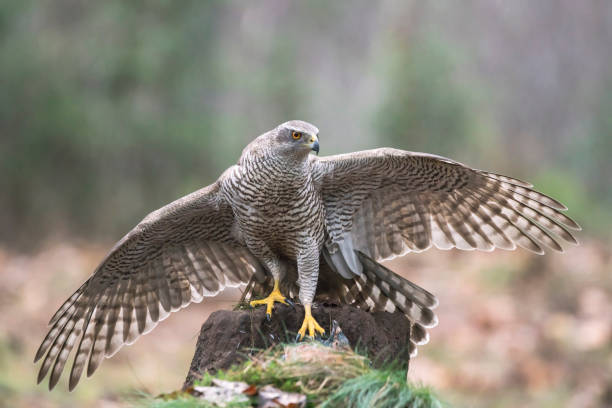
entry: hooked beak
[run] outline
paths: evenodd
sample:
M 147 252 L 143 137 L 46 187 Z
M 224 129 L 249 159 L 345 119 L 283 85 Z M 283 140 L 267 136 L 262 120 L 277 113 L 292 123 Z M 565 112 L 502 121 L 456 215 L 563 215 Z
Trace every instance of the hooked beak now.
M 318 155 L 319 151 L 319 146 L 318 137 L 316 136 L 312 136 L 310 140 L 310 141 L 309 145 L 311 149 L 312 150 Z

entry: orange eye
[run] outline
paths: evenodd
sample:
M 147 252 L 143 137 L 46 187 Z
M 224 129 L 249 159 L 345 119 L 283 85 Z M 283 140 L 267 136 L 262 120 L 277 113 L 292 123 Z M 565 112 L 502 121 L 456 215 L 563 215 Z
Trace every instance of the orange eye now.
M 292 134 L 292 138 L 296 140 L 300 139 L 302 135 L 300 132 L 293 131 Z

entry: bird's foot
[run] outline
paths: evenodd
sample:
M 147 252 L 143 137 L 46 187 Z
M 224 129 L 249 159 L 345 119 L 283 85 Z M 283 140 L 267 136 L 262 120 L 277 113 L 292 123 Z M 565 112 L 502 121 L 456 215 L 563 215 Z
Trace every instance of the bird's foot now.
M 320 326 L 314 318 L 311 313 L 311 305 L 305 305 L 305 315 L 303 323 L 301 327 L 298 332 L 297 339 L 302 339 L 306 334 L 307 329 L 309 337 L 314 337 L 315 333 L 324 334 L 325 330 Z
M 275 287 L 268 297 L 259 300 L 255 300 L 250 302 L 250 306 L 254 307 L 261 304 L 266 304 L 266 317 L 269 321 L 271 319 L 271 315 L 274 304 L 275 301 L 281 303 L 288 305 L 290 304 L 287 298 L 281 294 L 280 290 L 278 288 L 276 284 Z

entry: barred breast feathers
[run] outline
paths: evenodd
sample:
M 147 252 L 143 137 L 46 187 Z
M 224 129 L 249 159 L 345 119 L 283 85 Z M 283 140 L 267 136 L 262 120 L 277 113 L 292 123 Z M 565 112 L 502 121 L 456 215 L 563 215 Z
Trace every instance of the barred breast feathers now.
M 287 157 L 270 152 L 266 155 L 260 154 L 253 156 L 246 150 L 237 168 L 233 169 L 230 176 L 226 179 L 228 199 L 234 208 L 241 231 L 249 236 L 256 252 L 263 251 L 270 247 L 278 248 L 284 254 L 296 255 L 305 249 L 306 238 L 316 238 L 317 247 L 321 247 L 324 236 L 324 214 L 320 195 L 313 182 L 308 162 L 302 158 Z

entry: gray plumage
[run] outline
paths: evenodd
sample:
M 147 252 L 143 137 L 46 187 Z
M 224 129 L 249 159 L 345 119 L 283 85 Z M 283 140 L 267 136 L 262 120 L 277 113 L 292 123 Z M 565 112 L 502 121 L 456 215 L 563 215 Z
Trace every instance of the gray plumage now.
M 73 348 L 76 352 L 68 387 L 74 389 L 86 365 L 88 377 L 97 369 L 103 357 L 111 357 L 123 344 L 130 344 L 172 312 L 217 293 L 224 288 L 249 283 L 247 297 L 269 294 L 274 279 L 279 279 L 281 292 L 309 306 L 317 298 L 330 298 L 374 310 L 401 311 L 413 322 L 412 347 L 428 342 L 426 328 L 435 326 L 437 319 L 432 310 L 438 305 L 435 296 L 377 263 L 381 260 L 430 247 L 489 250 L 496 248 L 514 249 L 517 245 L 541 254 L 544 246 L 562 252 L 560 241 L 577 243 L 570 231 L 581 228 L 562 212 L 567 209 L 555 200 L 533 190 L 530 184 L 508 177 L 477 170 L 443 157 L 386 148 L 321 158 L 308 154 L 318 149 L 317 128 L 303 121 L 289 121 L 262 135 L 245 148 L 237 165 L 228 169 L 216 182 L 152 213 L 117 243 L 93 274 L 63 305 L 50 320 L 50 329 L 34 359 L 42 359 L 38 382 L 51 372 L 49 387 L 54 388 Z

